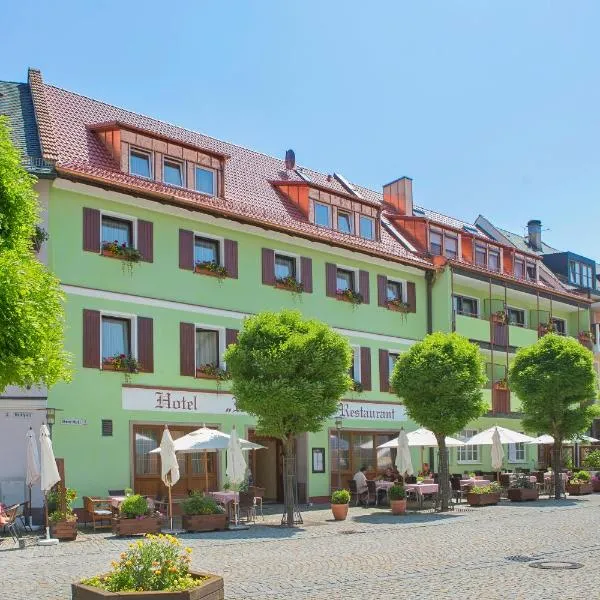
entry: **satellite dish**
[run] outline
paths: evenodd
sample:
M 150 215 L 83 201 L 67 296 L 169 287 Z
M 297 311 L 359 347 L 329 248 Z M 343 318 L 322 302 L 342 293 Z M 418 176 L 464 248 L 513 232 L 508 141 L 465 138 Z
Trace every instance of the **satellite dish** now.
M 295 167 L 295 154 L 293 150 L 292 149 L 288 149 L 285 154 L 285 166 L 287 170 L 293 170 Z

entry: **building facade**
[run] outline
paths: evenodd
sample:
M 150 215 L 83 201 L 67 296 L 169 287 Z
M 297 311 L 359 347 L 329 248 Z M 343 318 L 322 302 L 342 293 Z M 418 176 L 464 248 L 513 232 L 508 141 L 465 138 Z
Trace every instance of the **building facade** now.
M 234 342 L 246 316 L 262 311 L 291 308 L 329 324 L 348 339 L 354 350 L 352 376 L 356 383 L 322 431 L 297 439 L 299 497 L 304 501 L 325 499 L 365 463 L 373 474 L 392 464 L 394 452 L 376 447 L 398 435 L 399 428 L 415 429 L 399 399 L 389 391 L 389 376 L 397 356 L 431 331 L 458 331 L 480 345 L 491 380 L 484 392 L 491 411 L 459 434 L 466 436 L 497 423 L 519 430 L 519 402 L 506 386 L 506 367 L 517 348 L 534 342 L 552 322 L 573 337 L 590 328 L 589 300 L 572 293 L 558 280 L 548 283 L 541 278 L 541 257 L 500 242 L 478 227 L 413 206 L 411 179 L 402 176 L 378 192 L 355 185 L 339 174 L 327 175 L 296 166 L 292 152 L 281 160 L 170 125 L 45 84 L 39 72 L 30 69 L 28 87 L 32 95 L 43 160 L 53 163 L 56 176 L 48 184 L 47 203 L 48 240 L 46 247 L 48 265 L 59 278 L 66 296 L 66 348 L 74 355 L 74 381 L 56 386 L 48 393 L 48 405 L 60 410 L 53 432 L 56 455 L 64 457 L 67 483 L 85 495 L 106 496 L 107 490 L 128 487 L 155 496 L 163 493 L 157 456 L 148 453 L 157 446 L 165 423 L 176 438 L 204 424 L 228 432 L 232 426 L 267 447 L 249 456 L 254 481 L 266 489 L 266 499 L 282 499 L 280 442 L 256 437 L 254 419 L 238 411 L 223 377 L 225 348 Z M 206 488 L 216 489 L 224 482 L 225 458 L 215 454 L 208 459 L 192 454 L 180 457 L 181 478 L 174 493 Z M 474 448 L 451 451 L 451 471 L 489 470 L 489 450 Z M 509 467 L 533 467 L 538 457 L 531 449 L 514 446 L 506 459 Z M 134 361 L 140 373 L 128 374 L 118 369 L 121 355 Z M 434 453 L 414 451 L 414 463 L 437 461 Z M 136 262 L 125 260 L 134 251 Z

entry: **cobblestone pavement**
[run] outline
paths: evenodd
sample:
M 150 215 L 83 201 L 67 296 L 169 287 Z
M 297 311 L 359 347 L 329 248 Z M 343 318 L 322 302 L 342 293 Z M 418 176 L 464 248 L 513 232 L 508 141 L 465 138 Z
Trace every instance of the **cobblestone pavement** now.
M 270 516 L 248 530 L 182 536 L 186 544 L 193 547 L 193 567 L 224 575 L 228 600 L 261 599 L 361 600 L 402 598 L 519 599 L 600 599 L 600 539 L 598 535 L 600 499 L 599 495 L 559 501 L 543 500 L 531 503 L 511 504 L 505 501 L 496 507 L 470 509 L 466 506 L 445 515 L 429 513 L 393 517 L 387 509 L 351 508 L 346 522 L 332 522 L 329 510 L 313 509 L 303 512 L 304 526 L 291 530 L 277 528 L 278 517 Z M 104 571 L 131 540 L 114 538 L 110 533 L 87 533 L 82 529 L 76 541 L 53 547 L 35 546 L 35 538 L 28 539 L 25 549 L 18 549 L 8 538 L 0 546 L 0 599 L 5 600 L 70 599 L 70 582 Z M 543 570 L 531 568 L 528 563 L 543 561 L 577 561 L 585 566 L 577 570 Z

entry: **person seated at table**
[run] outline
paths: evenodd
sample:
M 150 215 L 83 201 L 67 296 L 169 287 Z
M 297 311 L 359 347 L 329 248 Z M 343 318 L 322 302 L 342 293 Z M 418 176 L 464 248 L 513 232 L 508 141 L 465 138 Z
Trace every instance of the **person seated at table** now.
M 356 485 L 359 502 L 365 506 L 368 495 L 368 489 L 366 473 L 367 469 L 367 465 L 363 465 L 358 472 L 354 475 L 353 480 L 355 481 Z
M 396 481 L 396 475 L 391 467 L 389 467 L 385 469 L 383 476 L 383 480 L 392 482 Z
M 420 471 L 419 476 L 421 476 L 425 478 L 428 478 L 430 475 L 430 469 L 429 464 L 425 462 L 424 464 L 423 462 L 421 473 Z

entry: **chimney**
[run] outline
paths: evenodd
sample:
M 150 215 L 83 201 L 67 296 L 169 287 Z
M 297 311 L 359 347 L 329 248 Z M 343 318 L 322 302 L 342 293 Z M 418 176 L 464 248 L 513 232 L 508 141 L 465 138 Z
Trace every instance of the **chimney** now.
M 285 164 L 286 170 L 293 170 L 295 167 L 296 162 L 295 161 L 295 154 L 293 150 L 292 149 L 288 149 L 285 154 Z
M 541 228 L 541 221 L 536 219 L 537 220 L 529 220 L 527 224 L 528 234 L 528 239 L 529 245 L 533 250 L 538 251 L 542 251 Z
M 408 177 L 402 177 L 383 186 L 384 203 L 395 209 L 400 215 L 412 216 L 413 212 L 412 183 L 412 179 Z

